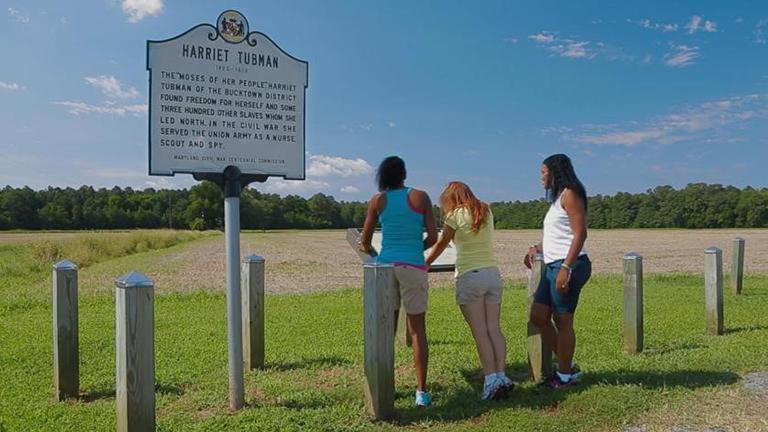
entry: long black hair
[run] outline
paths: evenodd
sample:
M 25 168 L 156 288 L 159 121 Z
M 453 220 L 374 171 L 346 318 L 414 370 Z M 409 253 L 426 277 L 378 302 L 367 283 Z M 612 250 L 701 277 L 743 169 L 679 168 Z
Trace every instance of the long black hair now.
M 554 203 L 565 189 L 571 189 L 583 200 L 585 211 L 587 210 L 587 197 L 585 188 L 577 176 L 570 159 L 566 154 L 555 154 L 548 157 L 542 162 L 549 170 L 551 181 L 547 188 L 547 197 L 550 202 Z
M 403 185 L 404 181 L 406 178 L 406 170 L 404 161 L 397 156 L 389 156 L 381 162 L 377 171 L 376 178 L 379 191 L 385 191 L 397 188 Z

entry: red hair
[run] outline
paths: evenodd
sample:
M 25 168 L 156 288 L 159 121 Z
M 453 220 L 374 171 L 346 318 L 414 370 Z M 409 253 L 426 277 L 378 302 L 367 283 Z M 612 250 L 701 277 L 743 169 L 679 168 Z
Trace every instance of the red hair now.
M 489 206 L 477 198 L 466 184 L 457 181 L 453 181 L 448 184 L 440 196 L 441 209 L 446 215 L 459 208 L 468 208 L 472 217 L 472 224 L 471 228 L 472 232 L 476 234 L 487 221 L 489 214 Z

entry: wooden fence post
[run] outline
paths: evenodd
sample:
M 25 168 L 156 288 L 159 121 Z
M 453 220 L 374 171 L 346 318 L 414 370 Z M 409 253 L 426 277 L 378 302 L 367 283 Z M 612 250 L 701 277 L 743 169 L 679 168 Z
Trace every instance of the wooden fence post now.
M 642 257 L 641 255 L 631 252 L 623 256 L 623 283 L 624 335 L 624 344 L 626 352 L 633 354 L 641 353 L 643 349 L 643 275 Z
M 118 432 L 155 431 L 155 394 L 154 351 L 154 282 L 142 274 L 135 271 L 116 279 L 116 408 Z
M 52 278 L 53 339 L 53 372 L 56 397 L 60 400 L 79 396 L 79 342 L 78 319 L 78 270 L 76 265 L 69 261 L 63 260 L 53 265 Z
M 707 333 L 710 335 L 719 335 L 723 334 L 723 291 L 722 268 L 722 252 L 719 248 L 713 247 L 705 249 L 705 302 Z
M 241 272 L 242 294 L 242 318 L 244 366 L 248 370 L 264 368 L 265 360 L 265 306 L 264 301 L 265 279 L 265 258 L 255 255 L 251 255 L 243 259 Z
M 733 248 L 732 263 L 730 277 L 730 281 L 731 289 L 734 294 L 740 295 L 742 291 L 743 281 L 745 246 L 745 239 L 737 237 L 733 241 Z
M 542 338 L 539 328 L 528 319 L 527 324 L 527 341 L 529 373 L 534 381 L 540 381 L 548 377 L 552 372 L 552 349 Z M 532 265 L 531 273 L 528 283 L 528 294 L 527 299 L 528 309 L 528 318 L 534 299 L 534 295 L 543 276 L 544 266 L 542 254 L 537 254 Z
M 394 413 L 394 296 L 395 284 L 393 266 L 389 264 L 365 263 L 364 268 L 364 290 L 363 297 L 364 319 L 364 358 L 366 406 L 370 414 L 376 419 L 390 419 Z

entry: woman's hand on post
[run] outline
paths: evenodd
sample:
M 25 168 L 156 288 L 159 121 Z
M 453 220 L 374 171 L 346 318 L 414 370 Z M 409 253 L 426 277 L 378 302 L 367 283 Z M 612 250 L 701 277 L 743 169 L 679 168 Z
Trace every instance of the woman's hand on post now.
M 540 252 L 537 245 L 531 245 L 526 255 L 525 255 L 523 263 L 527 268 L 531 269 L 533 264 L 535 260 L 536 255 Z
M 363 245 L 362 239 L 358 239 L 357 242 L 357 246 L 359 250 L 365 253 L 370 253 L 370 248 Z

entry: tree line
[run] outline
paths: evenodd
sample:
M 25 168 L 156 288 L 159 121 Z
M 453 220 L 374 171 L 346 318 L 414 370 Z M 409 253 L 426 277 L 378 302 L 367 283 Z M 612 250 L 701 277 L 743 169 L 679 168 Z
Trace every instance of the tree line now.
M 36 230 L 164 228 L 183 229 L 221 229 L 223 225 L 223 196 L 218 186 L 208 181 L 184 190 L 136 190 L 129 188 L 95 189 L 87 185 L 77 189 L 52 187 L 36 191 L 28 187 L 18 188 L 7 186 L 0 191 L 0 230 L 18 229 Z M 588 219 L 590 228 L 735 228 L 768 227 L 768 189 L 740 188 L 715 184 L 694 183 L 678 190 L 670 186 L 660 186 L 642 193 L 620 193 L 610 196 L 596 195 L 588 199 Z M 307 199 L 296 195 L 282 196 L 244 189 L 241 199 L 241 228 L 246 229 L 315 229 L 361 227 L 365 217 L 367 203 L 338 201 L 334 197 L 319 193 Z M 544 199 L 525 201 L 491 203 L 497 229 L 540 228 L 548 204 Z

